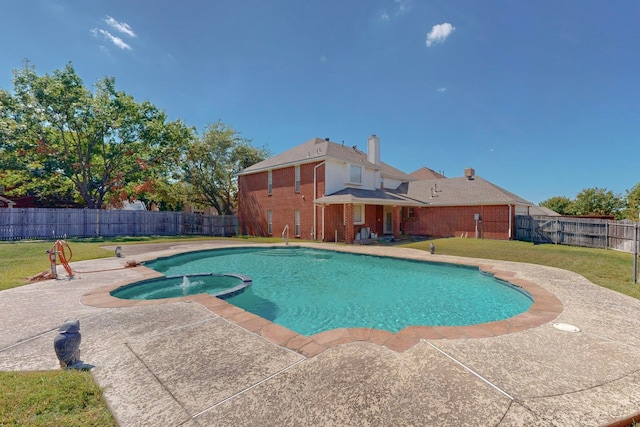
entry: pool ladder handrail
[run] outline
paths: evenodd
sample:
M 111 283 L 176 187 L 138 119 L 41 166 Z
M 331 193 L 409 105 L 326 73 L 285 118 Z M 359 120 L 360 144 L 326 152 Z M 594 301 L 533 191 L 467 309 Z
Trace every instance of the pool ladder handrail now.
M 289 226 L 290 225 L 286 224 L 282 232 L 282 238 L 287 246 L 289 245 Z M 285 236 L 285 232 L 286 234 L 286 239 Z

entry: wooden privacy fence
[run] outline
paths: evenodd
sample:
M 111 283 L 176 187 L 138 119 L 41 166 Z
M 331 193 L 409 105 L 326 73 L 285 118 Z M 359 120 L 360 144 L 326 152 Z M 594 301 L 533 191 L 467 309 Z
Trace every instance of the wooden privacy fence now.
M 44 239 L 75 237 L 155 236 L 197 235 L 208 236 L 235 236 L 237 232 L 237 218 L 233 216 L 205 215 L 193 213 L 158 211 L 112 210 L 78 209 L 0 208 L 0 240 Z
M 638 234 L 639 224 L 627 220 L 623 221 L 614 221 L 602 219 L 569 217 L 529 216 L 515 216 L 515 240 L 530 241 L 534 243 L 548 243 L 597 248 L 612 249 L 634 253 L 640 246 Z

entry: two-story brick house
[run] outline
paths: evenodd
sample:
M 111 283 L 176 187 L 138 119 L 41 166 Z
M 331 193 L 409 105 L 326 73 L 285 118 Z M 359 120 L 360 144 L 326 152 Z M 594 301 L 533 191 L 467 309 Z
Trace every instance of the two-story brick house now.
M 380 140 L 375 134 L 367 140 L 367 152 L 323 139 L 316 138 L 241 171 L 238 177 L 238 215 L 241 234 L 268 236 L 281 236 L 283 232 L 299 238 L 326 241 L 343 241 L 348 243 L 384 235 L 399 237 L 401 233 L 439 237 L 462 235 L 504 239 L 510 238 L 514 214 L 526 213 L 531 203 L 476 176 L 470 167 L 463 178 L 447 178 L 427 168 L 423 168 L 409 175 L 380 161 Z

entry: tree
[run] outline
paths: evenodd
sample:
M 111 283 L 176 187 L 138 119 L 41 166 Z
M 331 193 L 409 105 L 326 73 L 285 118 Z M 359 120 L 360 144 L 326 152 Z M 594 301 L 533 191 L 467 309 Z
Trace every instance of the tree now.
M 626 191 L 626 208 L 624 212 L 624 217 L 633 221 L 638 221 L 640 217 L 640 181 L 631 189 Z
M 573 203 L 575 215 L 613 215 L 617 219 L 621 219 L 624 206 L 623 200 L 612 192 L 603 188 L 588 188 L 582 190 L 576 197 Z
M 546 207 L 556 212 L 561 215 L 572 215 L 574 211 L 573 202 L 568 197 L 562 196 L 554 196 L 540 203 L 540 206 Z
M 138 104 L 129 94 L 115 90 L 115 79 L 106 77 L 96 83 L 94 94 L 86 88 L 70 63 L 49 75 L 38 76 L 33 66 L 26 62 L 22 69 L 14 71 L 14 95 L 4 91 L 0 94 L 0 166 L 12 177 L 18 191 L 24 192 L 41 186 L 37 191 L 42 195 L 60 188 L 74 188 L 77 198 L 90 208 L 102 208 L 106 198 L 116 201 L 135 195 L 137 191 L 148 192 L 158 180 L 168 179 L 177 168 L 177 163 L 193 135 L 193 130 L 179 121 L 167 122 L 165 113 L 146 101 Z
M 184 178 L 190 185 L 192 189 L 192 201 L 203 206 L 213 206 L 219 214 L 227 215 L 232 214 L 236 206 L 237 188 L 237 180 L 236 175 L 245 168 L 261 161 L 270 155 L 266 148 L 257 148 L 250 145 L 251 141 L 242 137 L 236 130 L 219 121 L 208 126 L 200 139 L 191 144 L 186 154 L 183 166 L 185 174 Z

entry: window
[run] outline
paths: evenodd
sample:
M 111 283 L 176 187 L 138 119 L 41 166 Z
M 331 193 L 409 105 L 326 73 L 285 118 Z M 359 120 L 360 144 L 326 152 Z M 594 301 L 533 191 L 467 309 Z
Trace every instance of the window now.
M 271 235 L 272 234 L 273 234 L 272 222 L 273 220 L 273 214 L 271 210 L 268 210 L 267 213 L 267 218 L 268 228 L 267 233 Z
M 273 181 L 272 172 L 270 169 L 268 172 L 268 194 L 271 195 L 272 193 Z
M 294 215 L 294 235 L 296 236 L 300 236 L 300 210 L 295 210 Z
M 300 192 L 300 165 L 296 165 L 298 166 L 295 166 L 295 192 Z
M 354 224 L 364 224 L 364 205 L 354 205 Z
M 361 166 L 351 165 L 350 168 L 350 181 L 351 183 L 362 184 L 362 168 Z
M 408 207 L 407 214 L 407 218 L 414 218 L 415 216 L 415 214 L 414 207 Z

